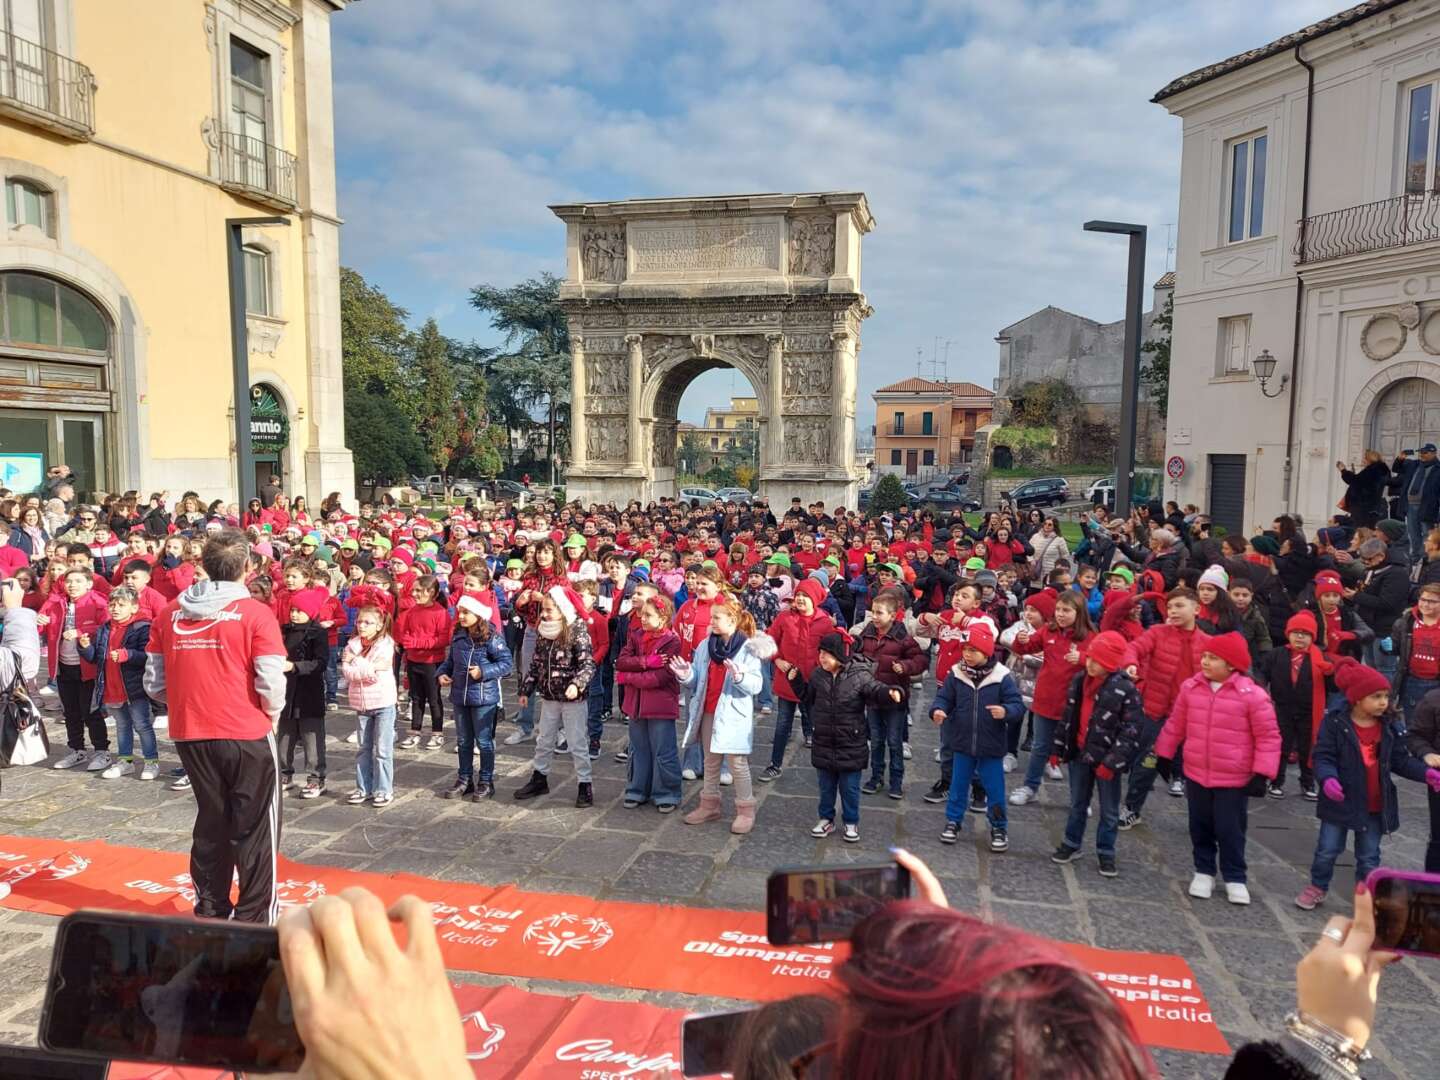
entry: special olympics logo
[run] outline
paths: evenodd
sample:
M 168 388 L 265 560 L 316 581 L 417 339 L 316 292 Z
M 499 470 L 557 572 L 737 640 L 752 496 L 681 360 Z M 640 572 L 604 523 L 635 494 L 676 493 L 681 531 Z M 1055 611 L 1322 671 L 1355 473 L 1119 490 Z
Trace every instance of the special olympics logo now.
M 9 896 L 14 886 L 27 879 L 45 874 L 52 880 L 64 880 L 84 872 L 90 865 L 91 859 L 72 852 L 65 852 L 53 858 L 42 858 L 6 869 L 0 876 L 0 901 Z
M 597 917 L 581 918 L 573 914 L 564 912 L 534 921 L 523 932 L 522 941 L 535 945 L 542 954 L 552 957 L 559 957 L 569 951 L 598 950 L 608 943 L 614 936 L 614 931 L 604 919 Z
M 472 1027 L 483 1035 L 483 1040 L 479 1050 L 467 1052 L 467 1059 L 474 1061 L 483 1060 L 493 1055 L 506 1035 L 506 1029 L 499 1024 L 490 1022 L 479 1009 L 462 1017 L 462 1024 L 467 1030 Z
M 327 890 L 324 884 L 314 880 L 303 881 L 292 879 L 277 881 L 276 888 L 279 905 L 282 909 L 299 906 L 307 906 L 326 894 Z

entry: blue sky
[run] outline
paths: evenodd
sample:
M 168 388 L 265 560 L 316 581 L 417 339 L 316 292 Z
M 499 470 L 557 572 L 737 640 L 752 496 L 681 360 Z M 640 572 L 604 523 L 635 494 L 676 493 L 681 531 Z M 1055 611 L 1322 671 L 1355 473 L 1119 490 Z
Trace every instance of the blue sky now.
M 367 0 L 334 17 L 334 68 L 343 258 L 421 319 L 433 315 L 449 335 L 493 341 L 486 320 L 467 306 L 470 285 L 507 284 L 563 266 L 564 229 L 546 204 L 649 196 L 852 189 L 865 190 L 878 226 L 865 240 L 863 287 L 876 312 L 862 331 L 859 421 L 873 423 L 873 389 L 917 371 L 917 348 L 928 376 L 934 341 L 949 342 L 949 377 L 991 385 L 997 360 L 996 330 L 1050 303 L 1104 321 L 1123 314 L 1124 241 L 1081 232 L 1087 218 L 1134 220 L 1151 226 L 1150 277 L 1166 269 L 1166 223 L 1177 220 L 1180 122 L 1148 99 L 1174 76 L 1275 38 L 1340 9 L 1340 0 L 1156 2 L 1152 0 L 829 0 L 735 0 L 703 5 L 644 0 Z M 719 370 L 697 378 L 681 402 L 681 418 L 698 422 L 706 406 L 749 390 L 743 378 Z

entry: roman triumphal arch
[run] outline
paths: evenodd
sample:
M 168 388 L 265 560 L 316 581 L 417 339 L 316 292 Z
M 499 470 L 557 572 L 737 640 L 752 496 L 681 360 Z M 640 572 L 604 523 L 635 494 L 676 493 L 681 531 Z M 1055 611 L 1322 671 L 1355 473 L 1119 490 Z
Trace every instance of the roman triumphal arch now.
M 759 397 L 760 491 L 777 507 L 798 494 L 803 500 L 855 506 L 859 477 L 853 464 L 860 324 L 871 312 L 860 287 L 861 240 L 874 224 L 862 192 L 651 199 L 551 206 L 567 226 L 567 270 L 559 295 L 568 317 L 572 354 L 572 462 L 568 472 L 567 497 L 585 502 L 648 500 L 675 493 L 677 408 L 692 378 L 711 367 L 734 367 L 746 376 Z

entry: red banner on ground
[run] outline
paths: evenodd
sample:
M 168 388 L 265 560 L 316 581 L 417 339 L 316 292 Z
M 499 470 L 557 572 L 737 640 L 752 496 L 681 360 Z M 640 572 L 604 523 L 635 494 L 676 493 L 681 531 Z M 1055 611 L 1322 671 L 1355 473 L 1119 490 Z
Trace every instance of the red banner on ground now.
M 401 874 L 377 875 L 279 860 L 281 906 L 303 904 L 355 884 L 369 889 L 388 902 L 410 892 L 433 904 L 441 947 L 448 968 L 560 981 L 673 991 L 750 1000 L 769 1000 L 824 988 L 849 949 L 844 943 L 774 947 L 766 941 L 763 913 L 639 904 L 442 881 Z M 184 854 L 112 846 L 98 840 L 80 843 L 0 835 L 0 904 L 59 915 L 83 907 L 189 914 L 194 897 Z M 1180 956 L 1118 952 L 1062 943 L 1126 1008 L 1147 1045 L 1210 1053 L 1229 1052 L 1190 969 Z

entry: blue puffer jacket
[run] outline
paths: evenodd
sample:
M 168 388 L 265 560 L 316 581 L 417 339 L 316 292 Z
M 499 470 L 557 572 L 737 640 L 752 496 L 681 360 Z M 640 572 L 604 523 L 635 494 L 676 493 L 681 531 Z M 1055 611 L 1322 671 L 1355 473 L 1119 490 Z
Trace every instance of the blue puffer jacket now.
M 452 680 L 449 699 L 454 706 L 484 707 L 498 705 L 500 701 L 500 680 L 513 672 L 513 658 L 500 633 L 493 631 L 485 642 L 475 642 L 464 628 L 460 628 L 453 637 L 448 654 L 437 670 L 437 676 L 449 676 Z M 469 670 L 472 666 L 480 668 L 481 679 L 472 678 Z
M 976 686 L 956 664 L 946 677 L 930 707 L 930 712 L 942 711 L 945 715 L 941 738 L 955 751 L 978 758 L 1001 758 L 1007 751 L 1007 723 L 1023 716 L 1026 708 L 1017 686 L 1007 667 L 997 662 Z M 995 719 L 987 709 L 995 704 L 1004 708 L 1004 717 Z
M 1346 704 L 1326 712 L 1313 749 L 1313 765 L 1317 783 L 1322 786 L 1327 779 L 1338 779 L 1344 791 L 1344 801 L 1336 802 L 1322 796 L 1316 805 L 1319 819 L 1353 829 L 1368 822 L 1367 785 L 1360 745 Z M 1384 728 L 1379 748 L 1382 829 L 1386 834 L 1399 828 L 1398 793 L 1389 773 L 1424 783 L 1426 770 L 1424 762 L 1410 753 L 1405 740 L 1403 722 L 1389 713 L 1381 722 Z
M 147 698 L 142 684 L 146 663 L 146 650 L 150 634 L 150 622 L 138 618 L 126 625 L 122 642 L 114 646 L 110 645 L 111 625 L 108 621 L 101 624 L 92 638 L 90 648 L 80 647 L 79 652 L 86 662 L 95 664 L 97 671 L 92 699 L 92 708 L 102 708 L 105 693 L 106 659 L 112 647 L 126 650 L 128 656 L 120 665 L 128 701 L 142 701 Z

